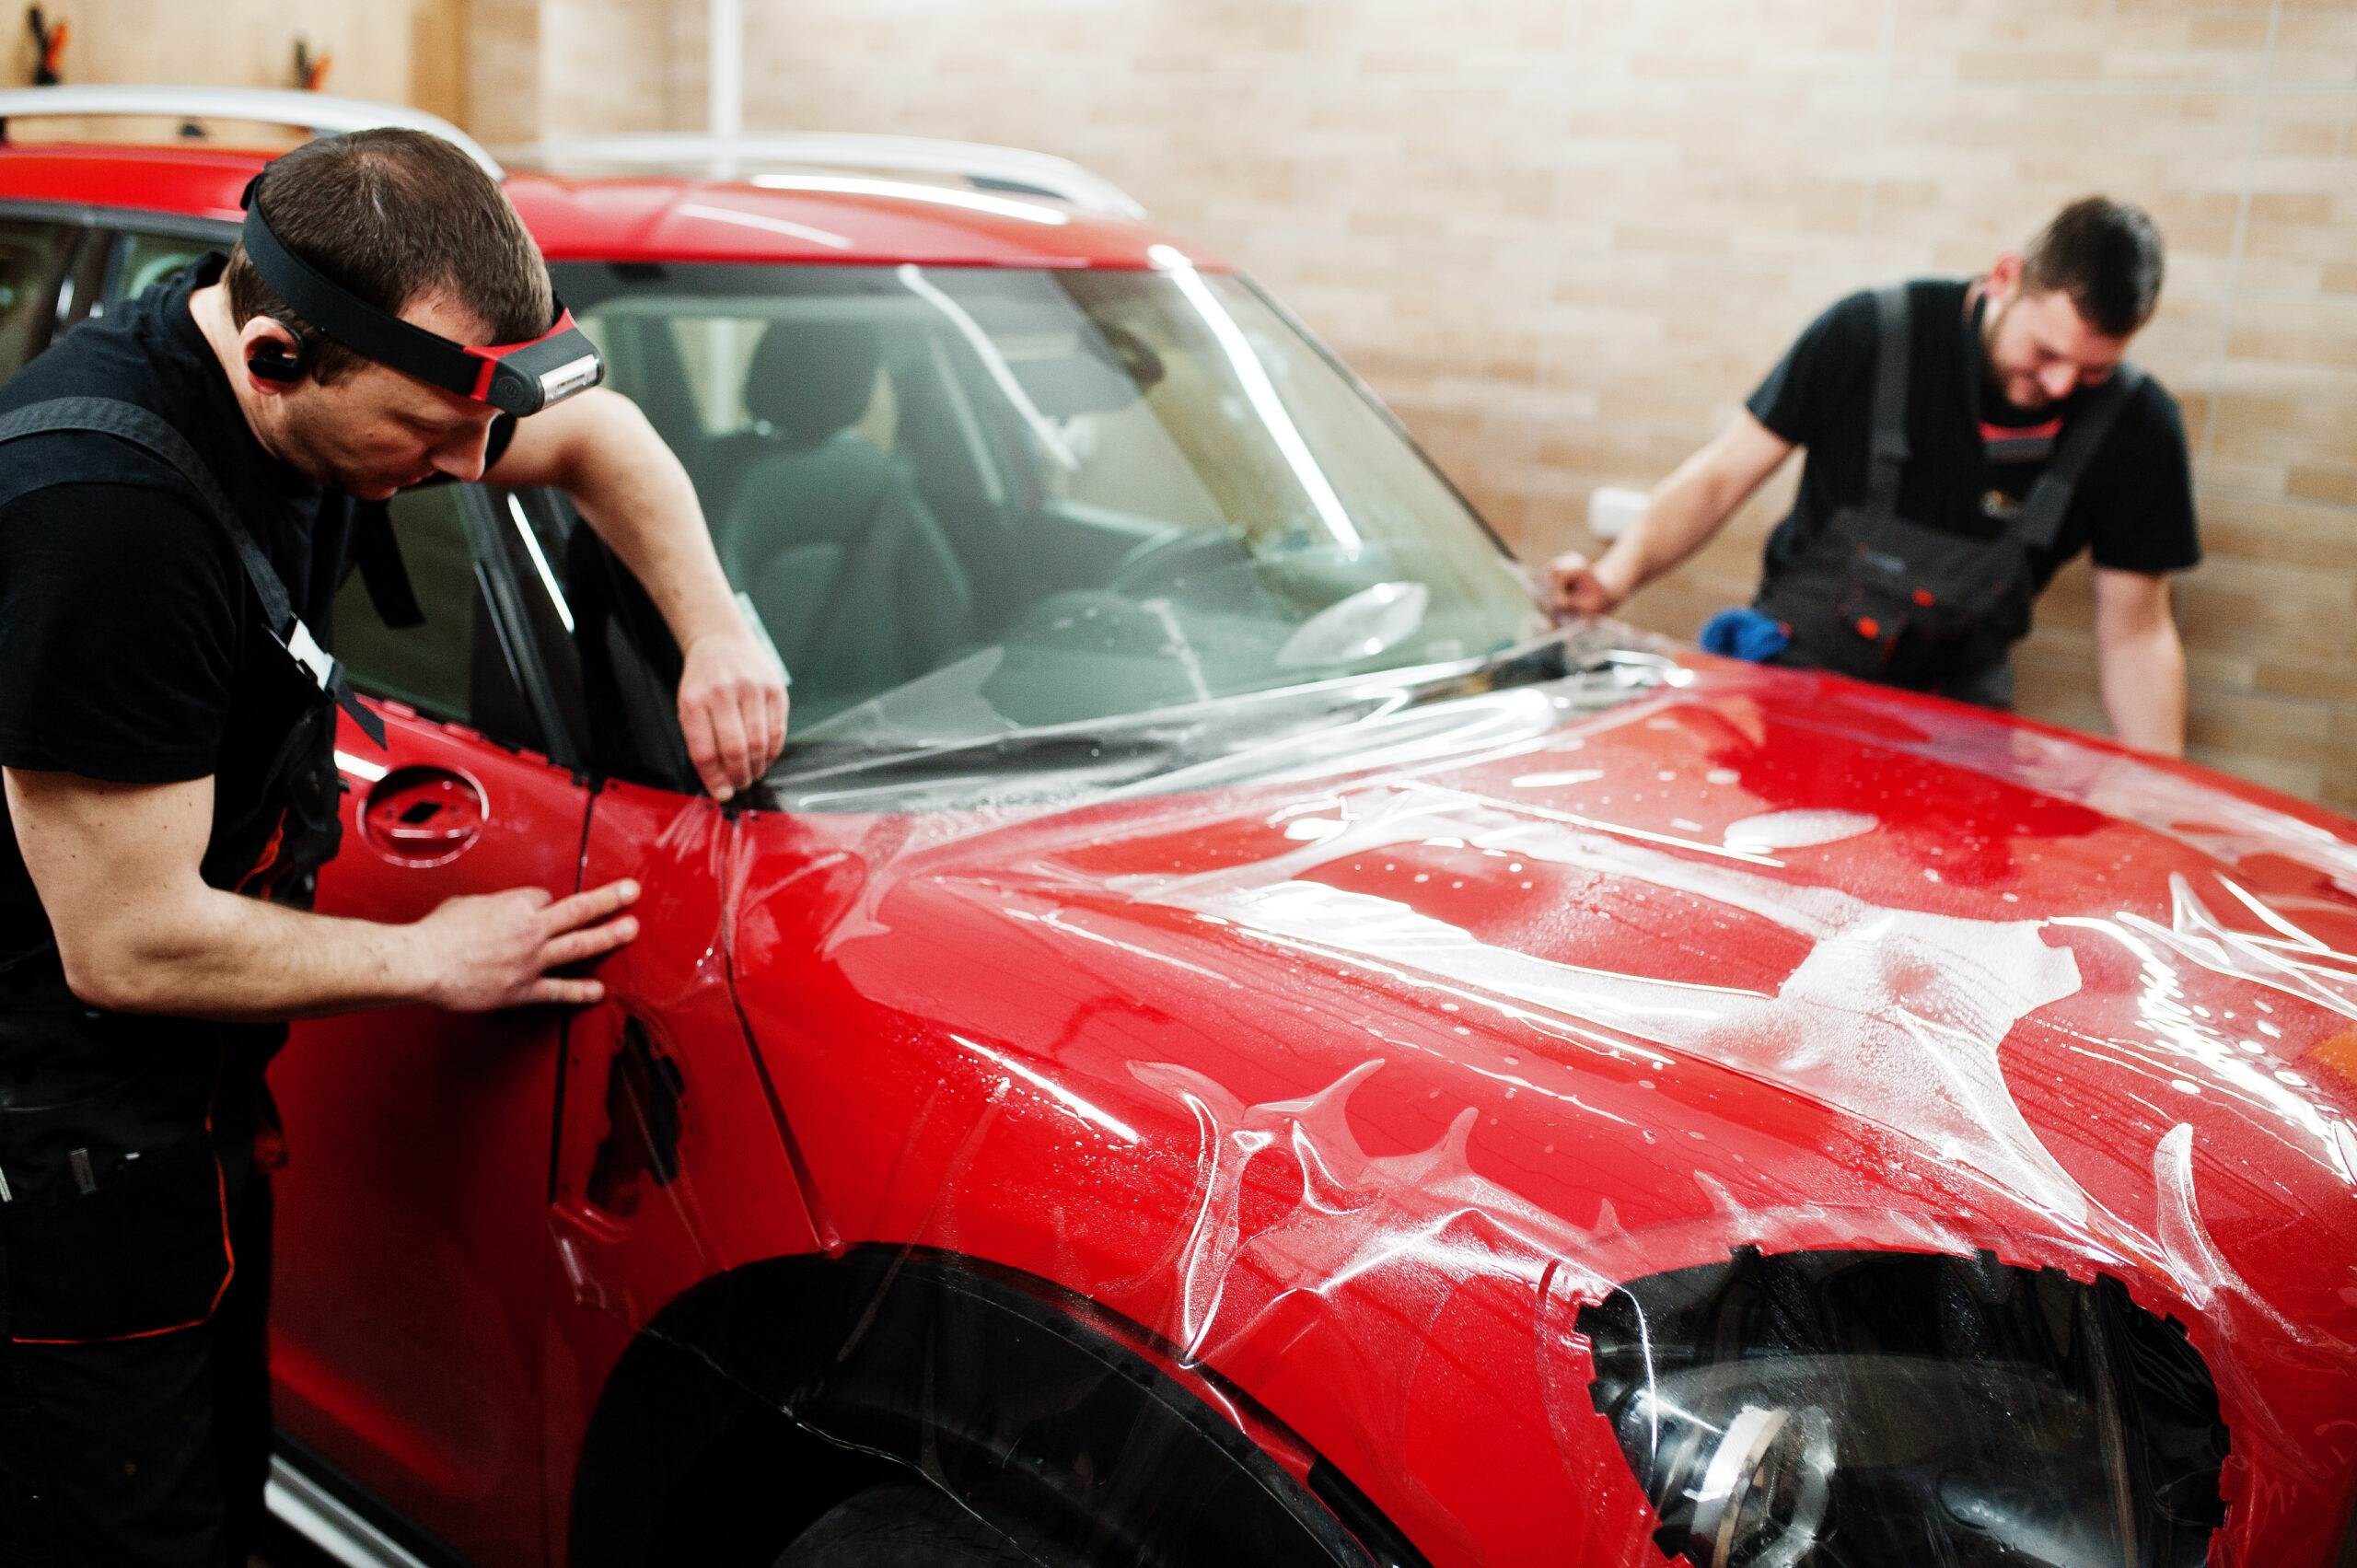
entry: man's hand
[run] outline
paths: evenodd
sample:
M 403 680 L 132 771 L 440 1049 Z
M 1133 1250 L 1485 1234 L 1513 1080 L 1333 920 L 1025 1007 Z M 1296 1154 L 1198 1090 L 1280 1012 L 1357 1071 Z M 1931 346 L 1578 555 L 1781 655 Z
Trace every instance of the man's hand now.
M 1569 551 L 1552 559 L 1546 567 L 1550 610 L 1557 617 L 1608 615 L 1624 600 L 1629 590 L 1625 585 L 1608 580 L 1605 563 L 1591 563 L 1584 554 Z
M 472 1011 L 528 1003 L 591 1003 L 604 994 L 595 981 L 549 977 L 546 971 L 608 953 L 636 935 L 637 921 L 615 917 L 639 892 L 626 881 L 557 900 L 538 888 L 453 899 L 423 920 L 401 926 L 304 912 L 210 888 L 200 877 L 213 817 L 213 779 L 125 786 L 54 772 L 0 769 L 16 838 L 55 935 L 67 982 L 84 1003 L 118 1011 L 232 1021 L 278 1021 L 421 1002 Z
M 450 898 L 410 929 L 425 951 L 427 972 L 435 977 L 426 1001 L 455 1013 L 484 1012 L 510 1006 L 553 1004 L 586 1005 L 601 1001 L 605 987 L 597 980 L 554 977 L 546 971 L 604 955 L 633 940 L 639 932 L 636 918 L 617 913 L 639 896 L 637 883 L 621 880 L 557 900 L 541 889 L 516 889 L 495 894 Z
M 566 491 L 585 518 L 644 587 L 683 653 L 684 669 L 678 694 L 678 714 L 690 755 L 703 786 L 723 801 L 759 780 L 784 745 L 787 705 L 784 678 L 748 626 L 716 558 L 690 476 L 635 406 L 610 389 L 598 388 L 521 423 L 505 456 L 487 477 L 504 486 L 555 485 Z
M 1644 514 L 1595 563 L 1574 552 L 1560 555 L 1547 565 L 1549 609 L 1559 618 L 1610 613 L 1637 590 L 1684 561 L 1717 532 L 1757 487 L 1792 453 L 1793 444 L 1771 433 L 1746 410 L 1651 492 Z
M 706 790 L 722 802 L 759 780 L 779 755 L 784 741 L 789 703 L 784 677 L 775 663 L 748 630 L 711 632 L 687 645 L 678 695 L 678 714 L 690 756 Z

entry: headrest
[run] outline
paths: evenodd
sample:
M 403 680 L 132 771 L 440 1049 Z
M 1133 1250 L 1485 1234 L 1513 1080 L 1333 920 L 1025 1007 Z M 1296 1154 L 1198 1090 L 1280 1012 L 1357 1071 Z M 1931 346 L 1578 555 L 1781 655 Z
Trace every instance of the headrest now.
M 765 330 L 751 358 L 745 390 L 746 408 L 756 419 L 767 422 L 789 444 L 813 447 L 859 419 L 868 408 L 882 352 L 880 331 L 873 323 L 832 321 L 776 321 Z

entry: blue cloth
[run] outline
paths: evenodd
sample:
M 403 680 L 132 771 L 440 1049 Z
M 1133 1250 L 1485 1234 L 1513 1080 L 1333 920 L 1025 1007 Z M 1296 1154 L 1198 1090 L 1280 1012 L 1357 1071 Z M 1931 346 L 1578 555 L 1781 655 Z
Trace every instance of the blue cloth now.
M 1783 651 L 1789 645 L 1790 636 L 1782 622 L 1751 609 L 1726 609 L 1713 616 L 1701 630 L 1700 644 L 1705 652 L 1760 663 Z

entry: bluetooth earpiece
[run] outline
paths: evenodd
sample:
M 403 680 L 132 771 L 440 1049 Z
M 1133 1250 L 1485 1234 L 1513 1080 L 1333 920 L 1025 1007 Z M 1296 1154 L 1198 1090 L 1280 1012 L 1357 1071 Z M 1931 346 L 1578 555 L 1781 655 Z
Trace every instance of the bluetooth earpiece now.
M 290 384 L 300 380 L 308 371 L 308 345 L 298 331 L 290 346 L 275 340 L 266 339 L 258 342 L 249 354 L 247 361 L 250 371 L 258 377 L 284 384 Z
M 298 353 L 290 352 L 283 348 L 258 349 L 248 360 L 249 368 L 256 376 L 274 382 L 292 383 L 300 380 L 304 373 L 303 356 Z
M 286 342 L 276 337 L 260 337 L 245 354 L 245 368 L 269 382 L 299 382 L 311 366 L 311 347 L 297 328 L 287 328 L 287 334 L 296 342 Z

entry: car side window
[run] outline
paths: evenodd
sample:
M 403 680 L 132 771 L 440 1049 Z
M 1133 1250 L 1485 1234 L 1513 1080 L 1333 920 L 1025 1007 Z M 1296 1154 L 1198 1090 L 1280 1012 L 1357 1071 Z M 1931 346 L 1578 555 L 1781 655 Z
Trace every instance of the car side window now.
M 32 220 L 0 220 L 0 378 L 12 374 L 47 344 L 55 324 L 56 293 L 62 272 L 83 233 L 79 227 Z
M 467 725 L 473 717 L 479 590 L 460 486 L 446 484 L 401 493 L 389 504 L 393 531 L 424 623 L 400 629 L 387 625 L 358 571 L 347 577 L 334 604 L 333 648 L 357 689 L 404 703 L 428 717 Z
M 110 305 L 136 298 L 208 251 L 223 247 L 184 236 L 128 231 L 122 234 L 109 273 L 104 297 Z
M 535 598 L 555 590 L 553 570 L 540 557 L 523 502 L 512 493 L 477 485 L 437 483 L 399 494 L 388 505 L 389 519 L 423 624 L 389 625 L 361 569 L 351 571 L 335 599 L 331 645 L 358 691 L 408 705 L 427 717 L 466 726 L 505 745 L 538 751 L 568 767 L 575 764 L 575 737 L 583 732 L 579 676 L 566 635 L 563 600 Z

